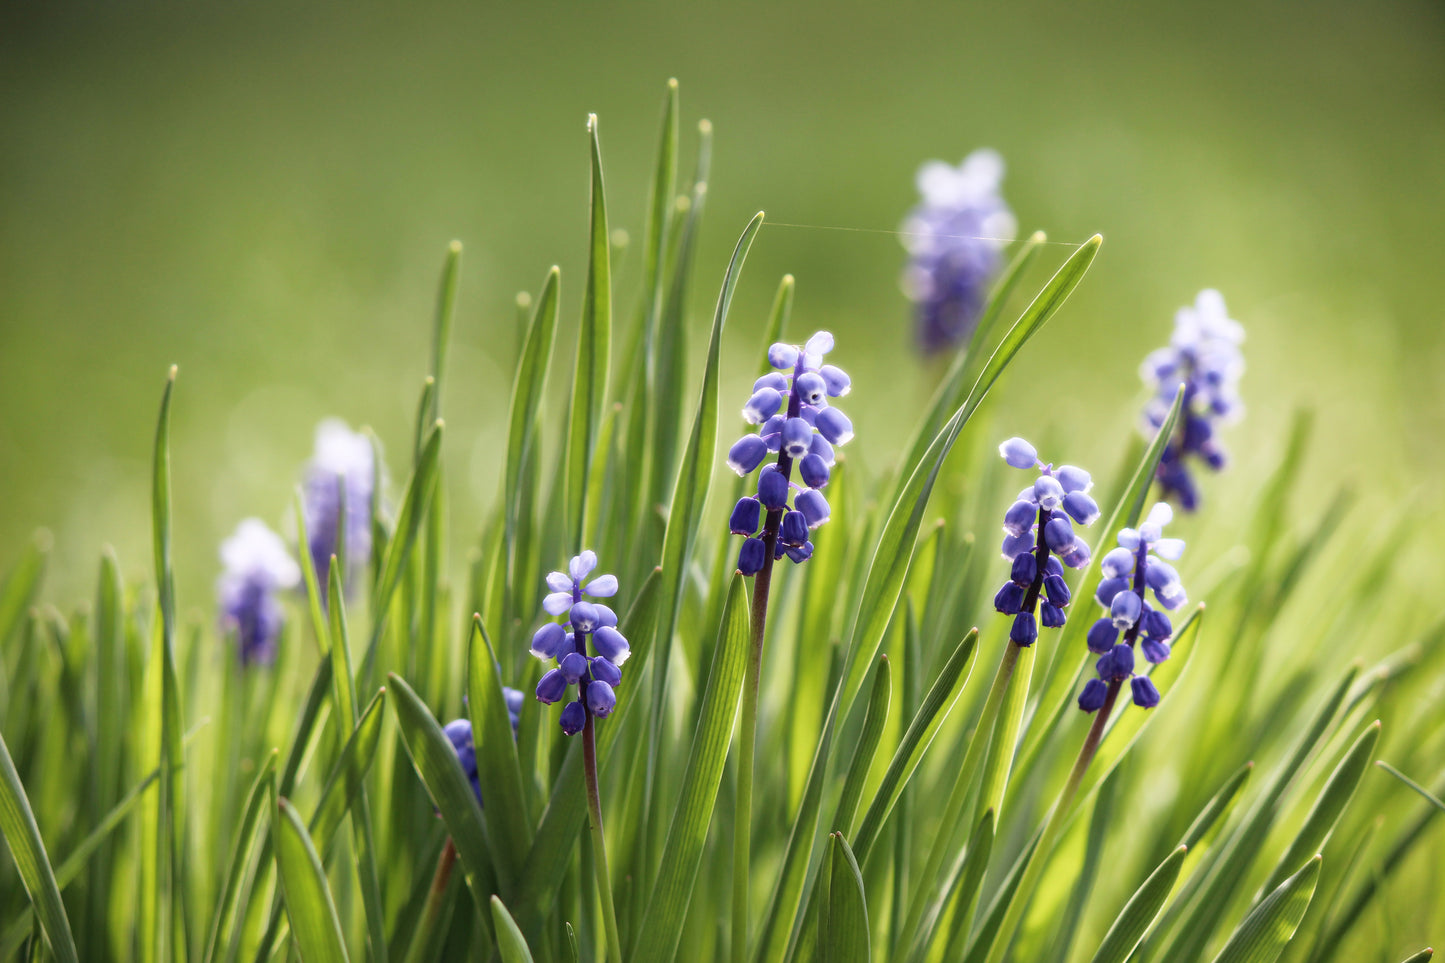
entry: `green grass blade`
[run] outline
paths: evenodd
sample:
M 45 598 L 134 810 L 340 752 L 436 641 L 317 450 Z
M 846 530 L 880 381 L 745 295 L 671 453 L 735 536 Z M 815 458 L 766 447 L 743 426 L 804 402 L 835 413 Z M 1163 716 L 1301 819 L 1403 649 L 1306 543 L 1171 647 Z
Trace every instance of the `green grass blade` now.
M 1126 963 L 1166 901 L 1181 871 L 1187 849 L 1182 845 L 1171 852 L 1133 894 L 1111 926 L 1092 959 L 1092 963 Z
M 760 362 L 757 371 L 759 377 L 773 370 L 767 359 L 767 349 L 771 344 L 781 341 L 791 313 L 795 292 L 795 277 L 791 274 L 785 274 L 780 281 L 770 309 L 762 343 L 763 350 L 759 352 Z
M 278 784 L 278 795 L 287 796 L 293 790 L 322 710 L 327 703 L 332 683 L 332 663 L 328 658 L 319 662 L 300 715 Z
M 894 806 L 930 747 L 939 727 L 947 717 L 970 676 L 977 650 L 978 629 L 973 628 L 958 644 L 920 705 L 902 739 L 856 834 L 854 850 L 866 862 L 872 846 Z
M 207 963 L 217 960 L 222 943 L 233 931 L 240 908 L 244 881 L 252 858 L 252 850 L 260 833 L 261 819 L 266 810 L 266 804 L 273 798 L 279 752 L 273 749 L 267 756 L 251 786 L 233 846 L 231 858 L 225 876 L 225 883 L 216 907 L 203 959 Z
M 1427 947 L 1410 956 L 1403 961 L 1403 963 L 1427 963 L 1433 956 L 1433 948 Z
M 924 958 L 934 958 L 939 939 L 945 937 L 958 946 L 955 954 L 962 951 L 969 925 L 974 916 L 982 882 L 989 864 L 995 839 L 995 813 L 990 809 L 984 812 L 967 843 L 961 864 L 950 874 L 955 881 L 947 895 L 943 915 L 933 914 L 916 933 L 903 932 L 899 934 L 900 939 L 912 939 L 916 948 L 925 947 Z M 947 927 L 941 926 L 951 915 L 953 923 Z M 910 958 L 919 959 L 916 953 Z
M 569 536 L 578 550 L 586 528 L 584 513 L 586 488 L 597 446 L 597 435 L 606 398 L 611 354 L 611 278 L 609 237 L 596 114 L 588 116 L 588 131 L 590 140 L 591 182 L 589 262 L 584 288 L 582 317 L 579 329 L 565 470 L 566 512 Z
M 1274 963 L 1293 936 L 1308 909 L 1318 881 L 1322 860 L 1317 854 L 1307 862 L 1250 912 L 1215 958 L 1213 963 Z
M 1290 874 L 1290 867 L 1297 867 L 1310 855 L 1321 850 L 1355 792 L 1367 768 L 1381 732 L 1380 721 L 1374 721 L 1357 739 L 1341 760 L 1327 781 L 1301 828 L 1264 886 L 1263 893 L 1271 892 Z
M 386 624 L 386 615 L 426 516 L 426 510 L 436 486 L 444 423 L 437 421 L 428 436 L 403 494 L 393 536 L 388 540 L 371 607 L 373 623 L 370 639 L 358 674 L 359 685 L 365 686 Z
M 1379 767 L 1405 784 L 1438 809 L 1445 811 L 1445 802 L 1387 762 L 1381 760 L 1374 763 Z
M 499 948 L 503 963 L 533 963 L 533 958 L 523 934 L 502 902 L 495 894 L 490 897 L 490 906 Z
M 1040 292 L 1001 341 L 981 371 L 966 400 L 933 439 L 920 460 L 906 468 L 866 576 L 845 672 L 842 690 L 851 705 L 851 695 L 859 689 L 861 671 L 872 661 L 900 596 L 927 503 L 943 463 L 963 429 L 994 384 L 1025 345 L 1055 313 L 1081 281 L 1103 241 L 1097 235 L 1079 247 Z
M 330 847 L 331 839 L 346 814 L 361 795 L 366 777 L 377 753 L 382 727 L 386 689 L 379 690 L 362 713 L 356 727 L 350 734 L 328 776 L 315 812 L 308 825 L 311 835 L 324 852 Z
M 0 736 L 0 828 L 34 908 L 38 920 L 51 951 L 61 963 L 77 963 L 78 955 L 58 885 L 28 799 L 5 741 Z
M 307 611 L 310 618 L 314 639 L 319 651 L 324 655 L 330 644 L 330 634 L 326 607 L 322 600 L 318 575 L 310 550 L 298 551 L 298 560 L 302 572 L 307 604 Z M 310 539 L 302 490 L 298 487 L 293 494 L 293 511 L 297 527 L 297 545 L 310 546 Z
M 428 423 L 433 422 L 441 417 L 441 402 L 443 378 L 451 328 L 455 312 L 461 257 L 464 245 L 458 240 L 453 240 L 449 244 L 439 283 L 434 319 L 431 368 L 431 375 L 434 379 Z
M 321 861 L 296 810 L 284 796 L 278 799 L 278 812 L 273 821 L 272 837 L 286 912 L 302 958 L 307 963 L 344 963 L 348 959 L 340 922 Z
M 510 581 L 515 582 L 518 561 L 516 541 L 523 508 L 524 471 L 535 444 L 538 411 L 545 391 L 554 345 L 560 298 L 560 269 L 555 266 L 549 271 L 527 329 L 512 390 L 509 414 L 509 427 L 504 476 L 504 544 Z
M 829 889 L 827 905 L 827 919 L 824 931 L 822 959 L 831 963 L 866 963 L 870 958 L 870 935 L 863 879 L 857 862 L 842 833 L 833 833 L 829 856 Z
M 49 533 L 42 530 L 31 539 L 21 558 L 7 575 L 0 592 L 0 646 L 8 655 L 9 649 L 5 644 L 21 623 L 32 603 L 42 579 L 48 554 L 53 545 L 53 540 Z
M 722 336 L 738 279 L 752 243 L 763 221 L 763 215 L 760 211 L 750 221 L 737 241 L 724 278 L 715 310 L 701 390 L 692 426 L 674 486 L 664 538 L 662 559 L 663 581 L 655 668 L 653 678 L 653 732 L 659 724 L 665 699 L 671 638 L 679 616 L 684 585 L 703 510 L 711 484 L 717 443 L 719 366 Z
M 636 951 L 630 956 L 636 963 L 665 962 L 675 957 L 715 804 L 736 717 L 750 638 L 749 600 L 744 577 L 736 572 L 732 579 L 700 713 L 676 809 L 669 828 L 658 875 L 639 930 Z
M 480 784 L 486 787 L 488 803 L 486 817 L 498 873 L 503 886 L 510 888 L 518 880 L 532 840 L 532 825 L 524 796 L 521 770 L 510 720 L 505 704 L 498 662 L 480 616 L 474 616 L 468 651 L 468 699 Z
M 519 924 L 532 941 L 539 944 L 542 922 L 548 914 L 570 864 L 572 854 L 587 818 L 581 745 L 569 745 L 565 760 L 553 783 L 551 796 L 527 858 L 516 898 L 511 900 Z M 631 607 L 620 623 L 624 636 L 633 642 L 628 668 L 633 677 L 644 678 L 647 671 L 661 594 L 662 572 L 655 569 L 635 598 Z M 605 725 L 598 727 L 597 740 L 599 765 L 605 769 L 611 748 L 624 724 L 643 699 L 621 699 Z
M 1220 790 L 1213 796 L 1186 831 L 1181 841 L 1181 845 L 1191 850 L 1198 846 L 1214 825 L 1227 814 L 1239 797 L 1254 768 L 1253 761 L 1246 763 L 1233 773 Z
M 862 726 L 857 739 L 832 824 L 839 833 L 851 834 L 853 820 L 888 717 L 891 697 L 891 674 L 888 657 L 884 654 L 879 661 Z
M 485 901 L 493 893 L 492 866 L 481 809 L 451 745 L 432 713 L 404 680 L 392 673 L 389 687 L 393 693 L 403 743 L 416 770 L 438 810 L 455 845 L 478 913 L 490 918 Z

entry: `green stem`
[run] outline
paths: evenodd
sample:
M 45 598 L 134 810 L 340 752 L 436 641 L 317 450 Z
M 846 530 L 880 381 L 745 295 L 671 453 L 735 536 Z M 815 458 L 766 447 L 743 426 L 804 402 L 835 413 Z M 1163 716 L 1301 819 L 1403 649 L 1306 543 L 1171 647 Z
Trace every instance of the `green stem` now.
M 950 841 L 961 826 L 974 775 L 979 769 L 983 754 L 991 741 L 991 734 L 1017 665 L 1019 647 L 1007 641 L 993 682 L 943 814 L 937 834 L 929 851 L 928 861 L 921 875 L 917 877 L 918 885 L 901 934 L 919 934 L 925 915 L 936 916 L 947 899 L 948 887 L 943 887 L 935 900 L 932 890 L 941 873 L 945 859 L 951 858 L 954 848 Z
M 1048 816 L 1038 845 L 1033 849 L 1020 881 L 990 948 L 985 963 L 1002 963 L 1017 928 L 1030 901 L 1048 857 L 1066 823 L 1084 776 L 1095 756 L 1120 689 L 1120 681 L 1110 681 L 1104 704 L 1096 714 L 1066 783 Z
M 602 904 L 604 926 L 610 963 L 622 963 L 622 954 L 606 855 L 598 780 L 595 738 L 595 721 L 592 713 L 588 711 L 583 732 L 584 748 L 584 765 L 588 802 L 590 829 L 593 838 L 595 876 Z
M 767 608 L 773 564 L 773 544 L 776 538 L 776 526 L 770 523 L 765 541 L 767 552 L 764 567 L 756 578 L 752 602 L 751 647 L 742 696 L 736 807 L 734 826 L 734 843 L 731 946 L 733 963 L 743 963 L 747 960 L 751 815 L 759 687 Z
M 438 935 L 435 930 L 443 909 L 450 879 L 457 857 L 457 853 L 452 839 L 448 838 L 439 858 L 423 912 L 413 936 L 406 959 L 407 963 L 416 963 L 436 956 L 431 951 L 434 941 Z

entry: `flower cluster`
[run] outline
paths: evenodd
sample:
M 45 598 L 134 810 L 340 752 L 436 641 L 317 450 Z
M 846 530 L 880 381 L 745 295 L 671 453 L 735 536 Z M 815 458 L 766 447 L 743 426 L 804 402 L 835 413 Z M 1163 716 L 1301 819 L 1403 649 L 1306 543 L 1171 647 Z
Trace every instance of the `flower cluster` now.
M 1144 709 L 1158 705 L 1160 694 L 1149 677 L 1134 674 L 1136 642 L 1146 662 L 1157 665 L 1170 657 L 1173 626 L 1167 614 L 1145 601 L 1146 590 L 1151 590 L 1162 609 L 1174 611 L 1188 600 L 1176 570 L 1163 559 L 1177 560 L 1185 548 L 1183 540 L 1163 537 L 1162 528 L 1172 520 L 1172 510 L 1166 502 L 1156 503 L 1138 529 L 1126 528 L 1118 534 L 1118 546 L 1101 559 L 1101 580 L 1095 598 L 1109 613 L 1095 622 L 1086 635 L 1089 650 L 1101 656 L 1095 665 L 1098 677 L 1087 682 L 1078 700 L 1080 708 L 1091 713 L 1104 706 L 1110 687 L 1129 679 L 1134 703 Z
M 1010 577 L 994 597 L 995 609 L 1014 618 L 1009 637 L 1016 645 L 1029 646 L 1038 638 L 1038 623 L 1053 629 L 1064 625 L 1071 593 L 1063 577 L 1063 566 L 1082 568 L 1092 557 L 1087 543 L 1074 532 L 1070 520 L 1084 527 L 1093 523 L 1101 513 L 1093 498 L 1087 494 L 1093 483 L 1088 472 L 1068 464 L 1055 470 L 1052 465 L 1039 462 L 1035 448 L 1022 438 L 1012 438 L 1000 445 L 999 452 L 1011 467 L 1041 472 L 1031 486 L 1024 489 L 1005 514 L 1002 555 L 1012 563 Z M 1036 622 L 1036 605 L 1040 611 Z
M 1245 337 L 1242 325 L 1229 318 L 1221 293 L 1208 288 L 1198 294 L 1195 304 L 1178 310 L 1170 346 L 1153 351 L 1141 365 L 1141 378 L 1157 391 L 1145 411 L 1146 425 L 1151 434 L 1161 427 L 1174 400 L 1177 386 L 1183 384 L 1184 404 L 1178 429 L 1163 451 L 1157 475 L 1165 498 L 1174 498 L 1185 511 L 1194 511 L 1200 499 L 1186 460 L 1199 459 L 1215 471 L 1223 467 L 1227 456 L 1215 437 L 1217 422 L 1235 418 L 1243 411 L 1237 388 L 1245 364 L 1239 347 Z
M 771 452 L 777 454 L 776 464 L 765 466 L 759 476 L 757 493 L 740 499 L 731 513 L 730 532 L 746 537 L 739 553 L 738 568 L 744 575 L 755 575 L 785 554 L 797 564 L 812 556 L 814 548 L 808 532 L 829 520 L 830 508 L 820 489 L 827 485 L 835 462 L 833 446 L 842 446 L 854 436 L 851 421 L 827 400 L 848 394 L 851 384 L 848 374 L 821 359 L 835 346 L 832 334 L 820 330 L 801 346 L 780 343 L 770 346 L 767 359 L 776 370 L 758 379 L 742 413 L 747 422 L 761 426 L 758 432 L 746 435 L 729 448 L 728 465 L 744 478 L 759 467 Z M 792 481 L 792 469 L 796 462 L 801 484 Z
M 452 745 L 463 770 L 471 784 L 479 804 L 482 802 L 472 725 L 469 719 L 464 717 L 448 722 L 443 731 Z M 523 693 L 519 690 L 504 686 L 503 691 L 505 703 L 515 737 L 520 719 L 520 714 L 523 701 Z
M 572 684 L 579 686 L 577 698 L 564 707 L 559 722 L 565 734 L 572 735 L 582 730 L 589 714 L 600 719 L 609 716 L 616 704 L 615 688 L 621 681 L 620 667 L 630 655 L 630 644 L 617 629 L 618 617 L 610 607 L 583 599 L 613 597 L 619 589 L 615 575 L 603 575 L 584 582 L 597 565 L 597 554 L 587 549 L 570 560 L 567 572 L 551 572 L 545 581 L 551 592 L 543 599 L 543 607 L 550 616 L 567 616 L 563 622 L 547 622 L 534 634 L 530 653 L 546 662 L 555 661 L 558 666 L 544 673 L 535 690 L 536 699 L 549 705 L 565 699 Z M 589 640 L 595 655 L 589 655 Z
M 349 573 L 365 565 L 371 550 L 371 521 L 374 480 L 374 453 L 369 439 L 364 434 L 351 431 L 344 421 L 327 418 L 316 429 L 314 456 L 307 465 L 304 486 L 304 512 L 309 541 L 308 545 L 323 596 L 327 588 L 330 558 L 337 552 L 341 526 L 345 525 L 345 569 Z M 346 517 L 342 518 L 342 492 Z
M 241 522 L 233 535 L 222 542 L 220 553 L 224 568 L 217 585 L 223 632 L 234 633 L 242 665 L 269 664 L 275 660 L 277 641 L 284 624 L 284 611 L 277 596 L 278 592 L 299 585 L 300 569 L 287 550 L 283 540 L 260 519 L 248 518 Z
M 918 344 L 925 353 L 934 353 L 969 341 L 985 305 L 988 289 L 1001 264 L 1001 250 L 1017 229 L 1014 216 L 998 191 L 1005 170 L 1002 158 L 994 150 L 974 150 L 957 168 L 939 160 L 922 165 L 916 179 L 921 201 L 901 228 L 909 259 L 903 278 L 904 291 L 916 307 Z

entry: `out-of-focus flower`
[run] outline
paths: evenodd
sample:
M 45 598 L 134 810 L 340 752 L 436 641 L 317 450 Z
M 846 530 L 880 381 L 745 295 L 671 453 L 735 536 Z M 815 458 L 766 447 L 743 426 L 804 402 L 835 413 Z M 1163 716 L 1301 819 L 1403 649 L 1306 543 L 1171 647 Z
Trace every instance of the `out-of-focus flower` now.
M 468 718 L 458 718 L 448 723 L 443 730 L 448 739 L 451 743 L 463 770 L 471 784 L 479 805 L 482 801 L 472 726 Z M 503 686 L 504 699 L 512 726 L 514 738 L 520 721 L 520 712 L 523 700 L 523 693 L 519 690 Z
M 988 290 L 1001 265 L 1001 251 L 1017 230 L 1014 216 L 999 192 L 1005 165 L 998 153 L 984 148 L 970 153 L 957 167 L 935 160 L 921 166 L 916 179 L 921 200 L 902 225 L 902 241 L 910 256 L 903 277 L 903 289 L 915 306 L 917 337 L 921 350 L 929 354 L 966 343 L 971 338 L 987 300 Z
M 217 586 L 222 629 L 236 637 L 239 657 L 244 665 L 269 664 L 275 660 L 277 640 L 284 625 L 285 614 L 277 594 L 300 583 L 300 570 L 281 538 L 260 519 L 248 518 L 241 522 L 232 536 L 222 542 L 220 554 L 224 569 Z
M 345 422 L 338 419 L 326 419 L 316 429 L 314 455 L 306 467 L 304 485 L 304 512 L 311 556 L 323 595 L 327 590 L 330 557 L 337 552 L 341 530 L 345 526 L 345 570 L 350 573 L 365 565 L 371 553 L 371 522 L 374 481 L 374 454 L 370 441 L 364 434 L 351 431 Z M 341 518 L 343 491 L 345 518 Z
M 1156 476 L 1165 498 L 1175 500 L 1184 511 L 1196 510 L 1200 495 L 1190 470 L 1190 461 L 1202 461 L 1213 471 L 1224 467 L 1227 455 L 1216 439 L 1217 425 L 1237 419 L 1243 412 L 1237 385 L 1245 367 L 1239 345 L 1244 341 L 1244 327 L 1229 317 L 1221 294 L 1210 288 L 1199 293 L 1193 306 L 1187 306 L 1176 312 L 1174 333 L 1170 345 L 1152 352 L 1141 365 L 1140 374 L 1145 383 L 1157 390 L 1145 410 L 1145 432 L 1152 436 L 1164 423 L 1180 383 L 1184 389 L 1184 405 L 1174 435 L 1165 446 Z

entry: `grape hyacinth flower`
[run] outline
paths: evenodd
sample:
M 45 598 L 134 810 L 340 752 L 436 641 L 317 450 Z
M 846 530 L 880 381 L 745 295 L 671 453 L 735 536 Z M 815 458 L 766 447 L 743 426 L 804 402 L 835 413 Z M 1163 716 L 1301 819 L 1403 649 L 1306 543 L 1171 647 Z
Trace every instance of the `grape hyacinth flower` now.
M 279 592 L 299 584 L 301 572 L 281 538 L 258 518 L 247 518 L 240 523 L 232 536 L 222 542 L 219 553 L 225 569 L 217 584 L 222 630 L 235 635 L 242 665 L 269 664 L 275 660 L 277 641 L 284 624 L 284 611 L 277 596 Z
M 1156 393 L 1145 410 L 1145 431 L 1151 435 L 1160 429 L 1172 405 L 1178 384 L 1183 384 L 1184 402 L 1176 432 L 1163 451 L 1156 477 L 1165 499 L 1173 499 L 1184 511 L 1195 511 L 1200 498 L 1189 467 L 1189 460 L 1203 461 L 1212 471 L 1223 468 L 1227 456 L 1215 437 L 1217 424 L 1238 419 L 1243 409 L 1238 393 L 1238 382 L 1245 366 L 1239 346 L 1244 340 L 1244 327 L 1229 317 L 1221 294 L 1209 288 L 1198 294 L 1194 305 L 1182 308 L 1176 313 L 1175 328 L 1170 345 L 1152 352 L 1141 365 L 1141 377 Z
M 1091 557 L 1087 543 L 1074 532 L 1072 522 L 1084 527 L 1092 524 L 1101 512 L 1088 492 L 1093 483 L 1088 472 L 1068 464 L 1057 469 L 1038 460 L 1035 447 L 1017 436 L 1000 444 L 999 453 L 1010 466 L 1025 470 L 1039 469 L 1039 476 L 1005 512 L 1002 554 L 1012 565 L 1010 577 L 994 597 L 996 611 L 1014 617 L 1009 639 L 1018 646 L 1031 646 L 1037 638 L 1039 625 L 1055 629 L 1064 625 L 1071 593 L 1063 577 L 1063 567 L 1082 568 Z
M 316 428 L 314 455 L 306 467 L 303 504 L 310 552 L 323 596 L 327 589 L 330 557 L 337 552 L 344 523 L 345 563 L 349 586 L 351 572 L 366 563 L 371 551 L 371 521 L 374 480 L 374 456 L 372 446 L 366 435 L 352 431 L 341 419 L 325 419 Z M 341 518 L 343 492 L 345 519 Z
M 1149 709 L 1158 704 L 1161 695 L 1148 676 L 1136 674 L 1135 646 L 1148 664 L 1158 664 L 1170 658 L 1173 626 L 1165 610 L 1174 611 L 1186 603 L 1187 595 L 1174 568 L 1163 559 L 1177 560 L 1185 548 L 1183 540 L 1163 537 L 1162 528 L 1172 520 L 1172 510 L 1166 502 L 1156 503 L 1138 529 L 1126 528 L 1118 534 L 1118 547 L 1106 554 L 1100 564 L 1102 577 L 1095 598 L 1108 614 L 1094 623 L 1087 633 L 1088 650 L 1100 656 L 1095 666 L 1099 677 L 1088 681 L 1078 699 L 1080 709 L 1091 713 L 1105 706 L 1111 691 L 1129 680 L 1134 704 Z M 1152 591 L 1160 608 L 1153 608 L 1146 599 L 1146 591 Z
M 561 622 L 547 622 L 534 635 L 530 653 L 546 662 L 555 661 L 556 667 L 544 673 L 535 690 L 537 700 L 550 705 L 565 699 L 572 685 L 578 685 L 577 697 L 564 706 L 559 723 L 567 736 L 581 732 L 589 717 L 606 718 L 616 705 L 615 688 L 621 683 L 621 667 L 631 653 L 629 643 L 616 628 L 618 620 L 614 611 L 606 605 L 585 600 L 584 595 L 594 599 L 612 597 L 619 591 L 617 578 L 610 574 L 587 579 L 598 563 L 595 553 L 587 549 L 570 560 L 567 572 L 550 572 L 545 582 L 551 591 L 542 602 L 547 614 L 567 617 Z
M 992 150 L 982 149 L 970 153 L 957 167 L 936 160 L 923 165 L 915 178 L 922 202 L 910 213 L 902 228 L 902 240 L 910 258 L 903 277 L 903 289 L 915 306 L 918 344 L 925 354 L 931 354 L 969 342 L 986 302 L 988 290 L 1001 265 L 1001 250 L 1017 229 L 1014 216 L 998 190 L 1005 170 L 1001 156 Z
M 455 752 L 463 770 L 471 784 L 479 804 L 482 804 L 482 798 L 471 721 L 464 717 L 449 722 L 443 729 Z M 509 687 L 503 686 L 504 700 L 515 737 L 520 720 L 520 714 L 524 697 L 522 691 Z
M 852 422 L 827 400 L 848 394 L 851 384 L 848 374 L 821 359 L 835 346 L 832 334 L 819 330 L 802 346 L 779 343 L 770 346 L 767 359 L 776 370 L 759 378 L 742 412 L 745 421 L 761 426 L 758 432 L 745 435 L 728 450 L 728 465 L 743 478 L 759 468 L 771 453 L 777 453 L 776 462 L 761 468 L 756 495 L 744 496 L 734 507 L 730 521 L 731 533 L 746 536 L 738 556 L 738 570 L 748 577 L 771 571 L 772 562 L 786 555 L 796 564 L 811 558 L 814 548 L 808 533 L 830 519 L 830 508 L 821 490 L 828 484 L 835 461 L 834 447 L 846 444 L 853 436 Z M 795 463 L 801 483 L 791 480 Z

